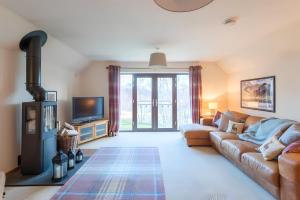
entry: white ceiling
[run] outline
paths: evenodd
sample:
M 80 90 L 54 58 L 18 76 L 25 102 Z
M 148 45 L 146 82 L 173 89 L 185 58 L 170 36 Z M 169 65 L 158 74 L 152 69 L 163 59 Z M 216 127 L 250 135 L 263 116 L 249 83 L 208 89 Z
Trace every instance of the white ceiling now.
M 208 6 L 196 11 L 187 13 L 175 13 L 166 11 L 157 6 L 152 0 L 25 0 L 0 0 L 0 4 L 45 30 L 55 37 L 91 59 L 102 60 L 135 61 L 145 61 L 149 59 L 149 55 L 157 46 L 166 53 L 169 61 L 190 61 L 194 60 L 209 61 L 215 61 L 233 53 L 243 48 L 276 30 L 300 19 L 300 0 L 216 0 Z M 225 18 L 237 15 L 240 19 L 235 26 L 226 26 L 222 24 Z

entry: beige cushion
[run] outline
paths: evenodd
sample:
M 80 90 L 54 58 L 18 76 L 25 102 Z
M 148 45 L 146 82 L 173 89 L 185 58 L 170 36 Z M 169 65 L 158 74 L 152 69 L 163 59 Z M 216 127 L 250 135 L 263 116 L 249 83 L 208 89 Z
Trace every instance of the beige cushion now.
M 243 132 L 244 124 L 245 123 L 239 123 L 229 120 L 228 127 L 226 131 L 226 132 L 230 133 L 234 133 L 236 134 L 241 133 Z
M 222 114 L 221 115 L 220 121 L 219 125 L 218 130 L 223 131 L 227 132 L 226 131 L 228 127 L 229 121 L 232 121 L 239 122 L 239 120 L 233 117 L 230 113 L 231 112 L 227 112 Z
M 220 120 L 219 129 L 221 131 L 226 131 L 228 127 L 229 120 L 236 122 L 245 122 L 249 115 L 246 114 L 233 111 L 226 111 L 228 112 L 224 112 L 221 116 Z
M 276 157 L 282 152 L 285 147 L 284 145 L 280 143 L 276 136 L 273 136 L 273 137 L 269 139 L 262 145 L 257 149 L 262 153 L 264 159 L 267 160 L 272 160 Z

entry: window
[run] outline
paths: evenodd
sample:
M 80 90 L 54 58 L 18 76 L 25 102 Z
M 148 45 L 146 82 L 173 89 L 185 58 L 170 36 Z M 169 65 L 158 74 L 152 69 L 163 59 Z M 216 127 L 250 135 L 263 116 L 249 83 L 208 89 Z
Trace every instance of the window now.
M 132 115 L 132 94 L 133 80 L 133 76 L 130 74 L 122 74 L 120 78 L 120 124 L 120 130 L 125 131 L 131 131 L 132 129 L 132 120 L 133 122 Z
M 181 125 L 191 123 L 190 95 L 189 92 L 189 74 L 121 74 L 120 85 L 120 131 L 174 131 L 179 129 Z
M 189 75 L 187 74 L 182 74 L 178 75 L 177 76 L 177 128 L 179 129 L 181 125 L 186 124 L 188 124 L 192 122 L 191 117 L 190 98 L 189 89 Z

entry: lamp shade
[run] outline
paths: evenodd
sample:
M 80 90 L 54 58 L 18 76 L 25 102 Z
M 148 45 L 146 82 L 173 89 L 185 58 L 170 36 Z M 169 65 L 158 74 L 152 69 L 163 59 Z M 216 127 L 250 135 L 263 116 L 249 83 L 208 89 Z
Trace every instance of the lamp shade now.
M 208 108 L 211 110 L 216 110 L 218 108 L 218 104 L 215 102 L 211 102 L 208 104 Z
M 213 1 L 214 0 L 154 0 L 157 5 L 166 10 L 174 12 L 187 12 L 196 10 L 201 8 L 207 5 Z
M 154 52 L 156 53 L 152 53 L 150 56 L 149 66 L 167 66 L 166 59 L 166 55 L 164 53 L 158 52 Z

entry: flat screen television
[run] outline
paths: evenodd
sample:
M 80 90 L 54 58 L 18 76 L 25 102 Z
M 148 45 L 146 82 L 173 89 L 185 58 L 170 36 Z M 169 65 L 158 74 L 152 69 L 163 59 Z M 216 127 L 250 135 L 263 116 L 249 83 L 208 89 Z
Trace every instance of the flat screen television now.
M 104 97 L 73 97 L 72 100 L 72 120 L 74 123 L 78 123 L 102 119 L 104 118 Z

